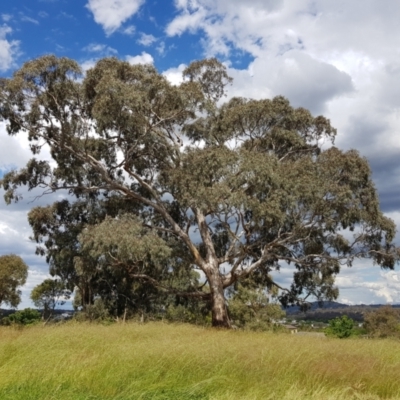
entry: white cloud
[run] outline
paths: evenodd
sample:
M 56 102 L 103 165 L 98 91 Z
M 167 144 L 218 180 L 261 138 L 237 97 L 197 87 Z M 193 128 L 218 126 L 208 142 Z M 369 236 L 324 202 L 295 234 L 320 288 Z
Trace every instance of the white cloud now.
M 2 14 L 1 17 L 4 22 L 8 22 L 12 19 L 12 15 L 10 14 Z
M 175 1 L 176 9 L 181 10 L 181 14 L 174 18 L 174 20 L 168 25 L 166 29 L 166 33 L 170 36 L 181 35 L 185 30 L 189 30 L 190 32 L 194 32 L 200 27 L 207 15 L 207 11 L 199 6 L 196 1 L 191 7 L 186 1 L 181 1 L 177 0 L 179 1 Z
M 336 301 L 347 304 L 375 304 L 400 303 L 400 271 L 380 270 L 379 266 L 373 266 L 371 260 L 360 259 L 355 261 L 352 267 L 348 267 L 342 266 L 341 270 L 335 280 L 335 284 L 339 289 L 339 297 Z M 294 267 L 282 264 L 279 272 L 275 271 L 271 273 L 272 277 L 282 286 L 288 288 L 293 281 L 293 277 Z
M 139 39 L 136 41 L 140 44 L 144 46 L 149 46 L 155 42 L 157 40 L 153 35 L 149 34 L 141 33 L 141 35 Z
M 105 55 L 113 54 L 117 54 L 118 52 L 117 50 L 111 47 L 104 44 L 94 43 L 90 43 L 90 44 L 83 48 L 83 50 L 93 53 L 99 53 Z
M 170 83 L 174 85 L 178 85 L 183 82 L 182 71 L 188 66 L 184 64 L 180 64 L 179 66 L 175 68 L 171 68 L 167 70 L 162 73 L 167 79 Z
M 92 58 L 87 60 L 86 60 L 80 64 L 81 67 L 84 72 L 85 72 L 94 67 L 97 61 L 97 60 Z
M 304 107 L 311 110 L 315 115 L 323 112 L 327 103 L 337 97 L 350 93 L 354 90 L 351 76 L 330 64 L 319 61 L 298 50 L 291 50 L 276 58 L 270 58 L 266 56 L 259 56 L 250 64 L 247 70 L 237 70 L 231 67 L 229 71 L 234 78 L 234 85 L 227 90 L 232 95 L 241 95 L 246 97 L 259 98 L 272 97 L 278 95 L 283 95 L 291 100 L 292 105 L 296 107 Z
M 136 13 L 144 2 L 144 0 L 89 0 L 86 6 L 93 14 L 96 22 L 102 26 L 107 35 L 109 35 L 116 31 L 122 24 Z
M 128 36 L 133 36 L 135 33 L 136 29 L 134 25 L 130 25 L 128 26 L 121 31 L 121 33 L 122 33 Z
M 259 51 L 268 50 L 271 54 L 276 54 L 288 47 L 305 47 L 308 52 L 319 54 L 340 50 L 341 52 L 356 49 L 369 53 L 373 52 L 375 56 L 386 53 L 390 48 L 394 49 L 398 48 L 396 39 L 397 35 L 390 35 L 386 33 L 398 31 L 398 21 L 400 6 L 397 2 L 386 2 L 384 6 L 378 8 L 374 0 L 338 4 L 335 0 L 298 0 L 294 2 L 285 2 L 281 0 L 260 0 L 256 1 L 236 0 L 192 0 L 190 1 L 174 1 L 178 14 L 167 27 L 166 31 L 169 36 L 179 35 L 185 31 L 201 31 L 205 34 L 207 48 L 219 42 L 226 44 L 230 42 L 235 46 L 255 54 Z
M 149 54 L 143 51 L 141 55 L 133 56 L 126 56 L 126 61 L 128 61 L 131 65 L 140 64 L 153 64 L 154 60 L 152 56 Z
M 27 16 L 23 15 L 22 17 L 21 15 L 21 21 L 25 22 L 29 22 L 37 25 L 39 24 L 39 20 L 38 22 L 37 20 Z
M 13 253 L 19 255 L 29 267 L 29 271 L 26 285 L 21 288 L 22 292 L 22 302 L 18 308 L 33 307 L 29 297 L 32 288 L 48 277 L 48 272 L 49 268 L 44 258 L 35 255 L 36 244 L 29 239 L 32 234 L 32 230 L 27 219 L 27 214 L 31 208 L 38 206 L 45 206 L 61 199 L 65 198 L 65 193 L 58 192 L 43 196 L 39 196 L 43 193 L 43 189 L 35 189 L 29 192 L 26 187 L 22 187 L 17 191 L 24 196 L 20 202 L 7 205 L 3 199 L 4 191 L 0 188 L 0 255 Z M 0 122 L 0 174 L 11 170 L 25 167 L 28 160 L 32 158 L 32 154 L 29 148 L 30 143 L 27 138 L 27 135 L 22 133 L 15 136 L 9 136 L 6 131 L 4 122 Z M 39 156 L 41 159 L 51 161 L 49 149 L 45 146 L 42 150 Z
M 157 47 L 156 49 L 158 53 L 158 54 L 163 55 L 165 54 L 165 43 L 163 40 Z
M 13 204 L 6 207 L 3 201 L 0 210 L 0 255 L 9 254 L 17 254 L 22 258 L 29 268 L 28 276 L 26 285 L 22 289 L 23 294 L 22 297 L 23 301 L 29 306 L 29 295 L 32 288 L 44 279 L 37 280 L 37 275 L 44 276 L 48 275 L 48 268 L 43 257 L 39 257 L 35 255 L 35 250 L 36 244 L 32 242 L 29 238 L 32 232 L 27 220 L 27 213 L 26 204 L 21 211 L 21 204 Z M 3 196 L 2 190 L 0 190 L 0 196 Z M 33 273 L 32 269 L 38 273 Z
M 14 59 L 17 55 L 19 51 L 19 41 L 15 40 L 8 41 L 5 37 L 12 32 L 12 29 L 6 25 L 2 25 L 4 26 L 0 26 L 0 71 L 4 71 L 12 67 L 14 62 Z
M 400 303 L 400 272 L 396 271 L 379 271 L 378 266 L 362 266 L 367 263 L 359 261 L 358 265 L 346 270 L 344 268 L 337 278 L 336 282 L 340 289 L 339 302 L 344 300 L 349 304 L 375 304 Z
M 320 55 L 308 50 L 306 41 L 309 25 L 316 22 L 308 1 L 303 0 L 288 4 L 278 0 L 248 2 L 243 0 L 228 1 L 224 0 L 198 0 L 186 1 L 174 1 L 179 13 L 166 28 L 167 34 L 171 36 L 179 35 L 186 31 L 204 33 L 203 43 L 205 56 L 221 55 L 228 58 L 234 48 L 248 53 L 255 59 L 248 67 L 247 74 L 231 68 L 232 75 L 239 75 L 247 81 L 239 82 L 247 86 L 244 91 L 236 82 L 231 91 L 258 98 L 268 95 L 286 95 L 294 105 L 308 108 L 315 113 L 320 113 L 325 110 L 327 103 L 336 98 L 354 91 L 351 75 L 345 70 L 341 70 L 328 59 L 326 54 Z M 248 75 L 253 76 L 249 81 Z
M 29 142 L 26 136 L 22 134 L 17 136 L 9 136 L 6 131 L 6 126 L 4 122 L 0 122 L 0 140 L 1 144 L 0 149 L 0 169 L 8 170 L 10 166 L 17 167 L 19 168 L 25 166 L 26 164 L 32 156 L 29 146 Z
M 11 227 L 10 227 L 4 223 L 0 221 L 0 235 L 11 235 L 9 234 L 15 235 L 19 233 L 14 229 Z

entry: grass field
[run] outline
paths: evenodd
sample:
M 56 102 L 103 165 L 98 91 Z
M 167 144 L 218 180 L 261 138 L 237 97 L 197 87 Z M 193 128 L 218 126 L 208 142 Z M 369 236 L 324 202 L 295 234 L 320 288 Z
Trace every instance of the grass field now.
M 400 399 L 400 341 L 354 339 L 344 340 L 319 338 L 286 334 L 252 333 L 233 331 L 218 331 L 186 325 L 171 325 L 160 323 L 116 325 L 109 326 L 82 324 L 67 324 L 56 326 L 37 326 L 20 330 L 6 327 L 0 328 L 0 399 L 69 399 L 274 399 L 318 399 Z

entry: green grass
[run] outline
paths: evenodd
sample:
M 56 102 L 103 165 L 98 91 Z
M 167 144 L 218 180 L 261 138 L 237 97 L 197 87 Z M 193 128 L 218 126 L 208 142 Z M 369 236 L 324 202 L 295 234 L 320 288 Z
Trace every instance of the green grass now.
M 179 399 L 313 399 L 317 400 L 332 399 L 400 399 L 400 342 L 388 340 L 372 340 L 358 339 L 340 340 L 282 334 L 218 331 L 186 325 L 171 325 L 160 323 L 141 324 L 109 325 L 69 324 L 57 326 L 38 326 L 20 330 L 4 327 L 0 329 L 0 399 L 38 399 L 42 400 L 51 399 Z

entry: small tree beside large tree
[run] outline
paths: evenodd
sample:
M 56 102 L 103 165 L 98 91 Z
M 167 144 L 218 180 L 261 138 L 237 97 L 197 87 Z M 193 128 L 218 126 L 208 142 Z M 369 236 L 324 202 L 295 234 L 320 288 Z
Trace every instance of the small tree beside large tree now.
M 215 59 L 193 62 L 184 70 L 182 84 L 173 85 L 151 65 L 132 65 L 114 58 L 102 59 L 83 76 L 79 65 L 71 59 L 45 56 L 26 63 L 9 79 L 0 82 L 0 119 L 5 121 L 9 135 L 22 134 L 28 136 L 34 156 L 38 154 L 43 146 L 48 146 L 53 161 L 32 158 L 24 169 L 6 174 L 1 182 L 7 203 L 19 200 L 18 188 L 25 184 L 30 189 L 42 187 L 45 193 L 64 191 L 78 198 L 103 199 L 112 194 L 137 207 L 128 217 L 118 216 L 105 224 L 131 223 L 140 228 L 141 246 L 147 246 L 149 253 L 140 261 L 132 248 L 130 253 L 124 246 L 135 238 L 113 239 L 111 230 L 106 241 L 99 231 L 82 235 L 83 245 L 105 252 L 98 256 L 104 264 L 124 268 L 139 279 L 155 286 L 162 285 L 149 269 L 157 265 L 161 249 L 172 247 L 185 258 L 175 257 L 170 265 L 166 259 L 166 272 L 181 267 L 202 270 L 208 283 L 208 294 L 201 287 L 194 287 L 191 296 L 210 297 L 213 327 L 230 327 L 224 290 L 252 275 L 262 280 L 284 266 L 293 267 L 293 281 L 290 287 L 282 287 L 272 278 L 267 284 L 280 289 L 280 301 L 285 305 L 302 301 L 312 296 L 320 300 L 337 298 L 338 292 L 333 282 L 342 264 L 350 266 L 356 257 L 366 257 L 383 268 L 393 269 L 399 255 L 394 245 L 395 224 L 381 213 L 368 162 L 354 150 L 345 152 L 326 144 L 334 141 L 336 131 L 323 116 L 314 117 L 304 108 L 292 108 L 285 98 L 255 100 L 240 98 L 223 101 L 226 85 L 231 82 L 223 65 Z
M 15 309 L 21 301 L 21 291 L 18 289 L 25 284 L 28 273 L 28 268 L 22 258 L 13 254 L 0 256 L 0 305 L 5 304 Z
M 40 284 L 34 287 L 31 293 L 30 297 L 36 307 L 43 310 L 42 318 L 45 320 L 49 319 L 53 314 L 56 306 L 65 304 L 65 301 L 69 299 L 72 293 L 67 289 L 62 281 L 55 279 L 46 279 Z

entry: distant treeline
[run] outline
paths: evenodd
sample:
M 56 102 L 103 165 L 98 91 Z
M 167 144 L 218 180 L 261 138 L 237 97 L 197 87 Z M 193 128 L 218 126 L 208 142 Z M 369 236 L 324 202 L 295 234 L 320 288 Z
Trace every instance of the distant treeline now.
M 297 319 L 319 321 L 328 321 L 332 319 L 346 315 L 356 321 L 360 322 L 364 322 L 364 314 L 374 311 L 385 306 L 381 304 L 373 305 L 348 305 L 335 302 L 325 302 L 321 308 L 316 301 L 308 312 L 301 312 L 299 307 L 290 307 L 286 309 L 287 316 L 292 316 Z M 392 308 L 400 309 L 400 305 L 393 305 Z

